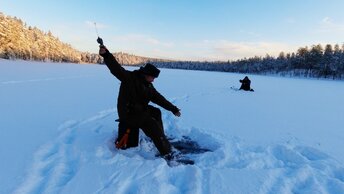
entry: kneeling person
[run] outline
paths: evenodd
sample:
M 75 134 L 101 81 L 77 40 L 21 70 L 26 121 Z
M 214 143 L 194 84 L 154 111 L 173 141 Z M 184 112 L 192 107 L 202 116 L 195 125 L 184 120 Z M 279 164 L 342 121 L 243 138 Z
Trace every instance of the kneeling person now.
M 99 54 L 103 57 L 106 65 L 114 76 L 121 82 L 118 97 L 117 108 L 119 119 L 119 123 L 118 138 L 116 143 L 118 148 L 134 147 L 138 145 L 138 139 L 139 129 L 142 129 L 143 131 L 153 142 L 162 156 L 170 156 L 171 152 L 171 146 L 165 135 L 162 122 L 160 109 L 148 105 L 150 101 L 172 112 L 175 116 L 179 117 L 181 114 L 179 109 L 159 93 L 154 87 L 152 83 L 159 75 L 160 71 L 153 65 L 149 63 L 137 70 L 131 71 L 126 70 L 120 65 L 112 54 L 108 50 L 105 46 L 100 46 Z M 128 140 L 127 142 L 121 141 L 125 135 Z
M 252 92 L 254 91 L 250 86 L 251 82 L 249 78 L 246 76 L 245 77 L 243 80 L 239 80 L 240 84 L 241 82 L 242 84 L 239 90 L 252 91 Z

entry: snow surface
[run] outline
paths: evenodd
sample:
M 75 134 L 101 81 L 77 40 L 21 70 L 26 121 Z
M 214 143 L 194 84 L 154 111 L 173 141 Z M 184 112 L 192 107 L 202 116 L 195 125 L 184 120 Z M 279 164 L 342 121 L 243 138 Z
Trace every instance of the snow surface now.
M 311 80 L 250 75 L 255 92 L 234 91 L 231 86 L 239 87 L 239 80 L 245 75 L 228 73 L 162 69 L 161 75 L 155 82 L 156 88 L 182 110 L 182 117 L 178 118 L 163 109 L 163 119 L 166 133 L 169 137 L 178 138 L 188 136 L 212 152 L 189 155 L 197 164 L 171 167 L 162 159 L 155 157 L 157 151 L 153 144 L 141 133 L 139 147 L 126 150 L 116 150 L 112 143 L 116 135 L 117 125 L 115 121 L 117 117 L 116 104 L 119 82 L 109 72 L 105 66 L 46 63 L 0 60 L 0 193 L 172 193 L 296 193 L 344 193 L 344 135 L 343 131 L 344 111 L 343 107 L 344 91 L 344 83 L 340 81 Z

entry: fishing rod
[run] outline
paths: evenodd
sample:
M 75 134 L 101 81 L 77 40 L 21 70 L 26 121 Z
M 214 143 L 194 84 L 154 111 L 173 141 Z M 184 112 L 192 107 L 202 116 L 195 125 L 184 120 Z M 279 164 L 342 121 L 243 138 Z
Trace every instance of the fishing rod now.
M 94 22 L 95 28 L 96 33 L 98 37 L 97 39 L 97 43 L 101 44 L 100 45 L 100 46 L 104 46 L 103 43 L 103 42 L 102 38 L 100 38 L 96 24 L 96 22 Z

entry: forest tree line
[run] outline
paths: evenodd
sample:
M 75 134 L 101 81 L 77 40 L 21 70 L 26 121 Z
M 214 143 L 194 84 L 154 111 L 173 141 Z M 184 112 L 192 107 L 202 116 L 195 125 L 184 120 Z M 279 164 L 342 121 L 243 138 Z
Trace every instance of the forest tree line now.
M 308 47 L 301 47 L 296 52 L 290 53 L 281 52 L 278 57 L 273 57 L 269 55 L 262 57 L 258 56 L 231 61 L 217 61 L 213 62 L 201 61 L 176 61 L 136 56 L 121 52 L 113 54 L 122 65 L 134 65 L 138 66 L 149 62 L 153 63 L 159 67 L 184 69 L 213 71 L 232 72 L 250 74 L 275 74 L 283 76 L 292 76 L 322 78 L 333 79 L 344 79 L 344 45 L 333 45 L 328 44 L 324 46 L 319 44 Z M 81 52 L 75 49 L 70 45 L 62 42 L 50 32 L 44 32 L 35 27 L 27 26 L 22 20 L 15 17 L 7 16 L 0 12 L 0 58 L 11 59 L 17 59 L 42 61 L 103 64 L 102 57 L 95 53 Z
M 17 59 L 30 60 L 43 61 L 66 62 L 71 62 L 76 63 L 81 61 L 81 57 L 80 53 L 67 44 L 63 43 L 57 38 L 52 35 L 51 32 L 46 33 L 42 31 L 35 27 L 28 26 L 21 20 L 15 17 L 13 18 L 0 13 L 0 57 L 7 59 Z
M 81 52 L 75 49 L 70 45 L 62 42 L 50 32 L 44 32 L 36 27 L 29 26 L 20 19 L 15 17 L 7 16 L 0 12 L 0 58 L 9 59 L 18 59 L 40 61 L 65 62 L 78 63 L 84 63 L 103 64 L 103 58 L 97 54 L 86 52 Z M 146 63 L 148 61 L 162 61 L 161 59 L 157 59 L 142 57 L 120 52 L 114 54 L 120 63 L 130 65 L 134 65 Z
M 330 44 L 323 46 L 319 44 L 308 47 L 302 47 L 298 49 L 296 53 L 287 53 L 281 52 L 278 57 L 274 57 L 267 55 L 264 57 L 257 57 L 259 56 L 232 61 L 222 62 L 224 61 L 212 62 L 185 61 L 163 62 L 159 62 L 156 64 L 160 67 L 183 69 L 214 71 L 230 72 L 250 74 L 277 75 L 283 76 L 320 78 L 333 79 L 344 79 L 344 44 L 340 46 L 337 44 L 333 46 Z

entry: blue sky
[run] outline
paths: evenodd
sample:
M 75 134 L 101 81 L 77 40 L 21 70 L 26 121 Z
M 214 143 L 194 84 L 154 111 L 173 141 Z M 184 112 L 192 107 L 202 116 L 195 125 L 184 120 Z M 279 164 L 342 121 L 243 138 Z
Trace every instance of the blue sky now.
M 12 0 L 0 0 L 0 11 L 7 15 L 19 17 L 29 25 L 37 27 L 45 31 L 50 31 L 62 41 L 70 44 L 75 48 L 82 51 L 97 52 L 98 48 L 95 41 L 97 37 L 94 25 L 96 21 L 99 34 L 111 52 L 125 52 L 137 55 L 162 58 L 190 60 L 232 60 L 246 57 L 271 55 L 275 56 L 282 51 L 287 52 L 294 52 L 300 47 L 318 44 L 343 44 L 344 40 L 344 0 L 338 0 L 188 0 L 105 0 L 101 1 L 89 0 L 32 0 L 28 1 Z

